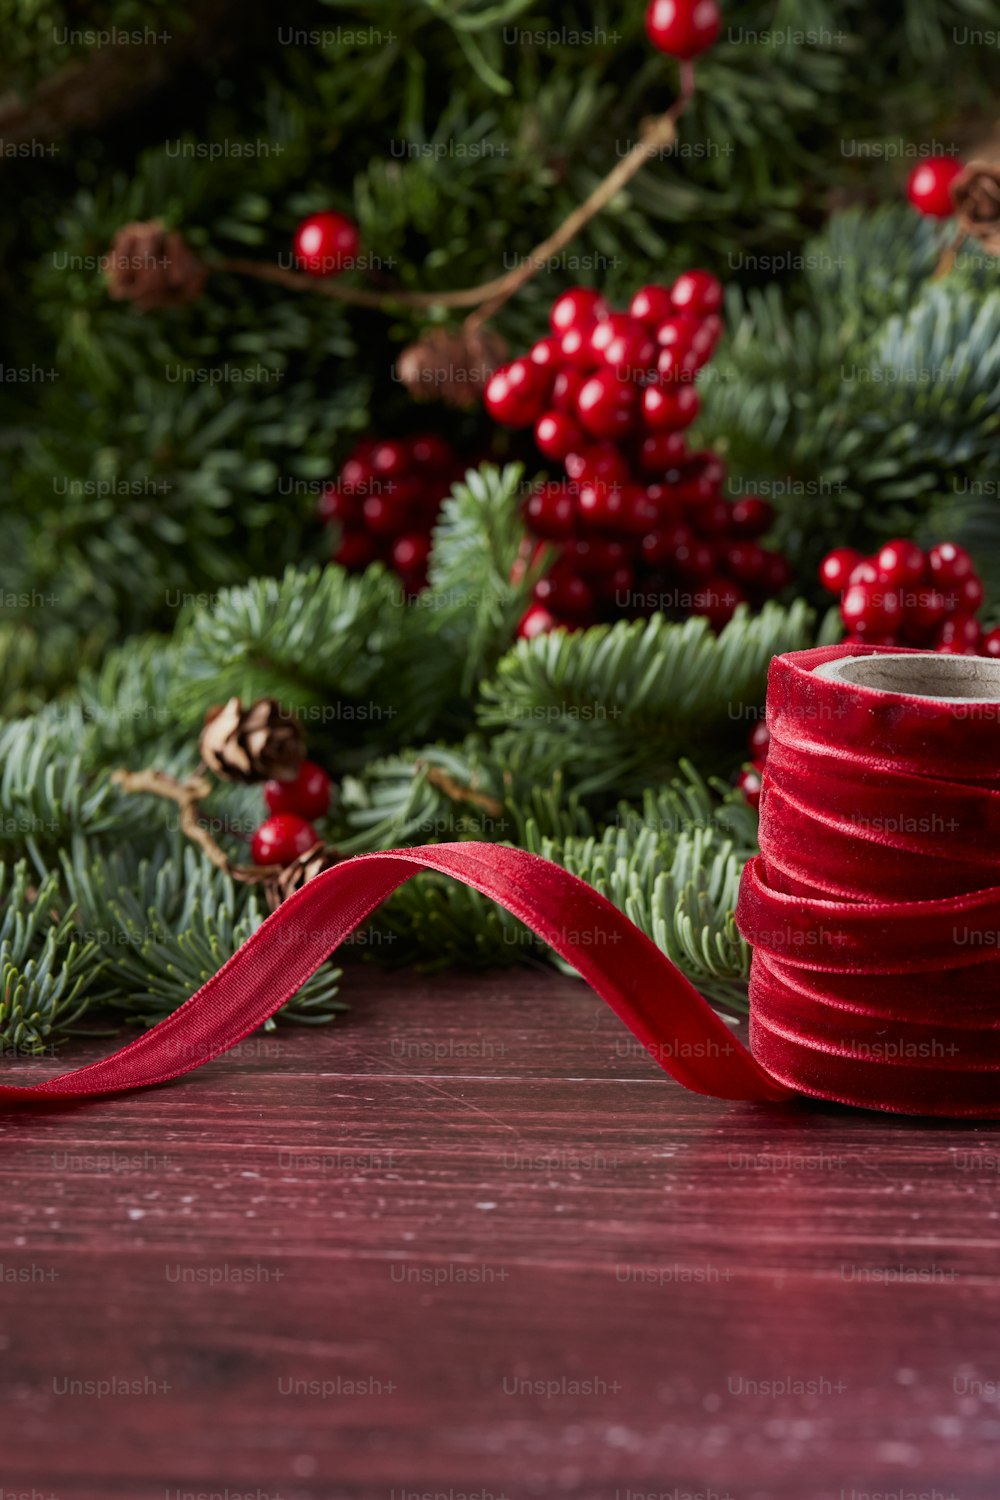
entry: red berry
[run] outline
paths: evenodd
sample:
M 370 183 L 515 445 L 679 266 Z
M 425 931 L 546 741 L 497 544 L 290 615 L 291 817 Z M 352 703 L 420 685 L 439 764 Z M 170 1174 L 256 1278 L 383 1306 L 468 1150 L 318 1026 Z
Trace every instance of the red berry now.
M 403 521 L 404 509 L 397 504 L 394 495 L 371 495 L 364 500 L 362 512 L 364 523 L 368 530 L 378 536 L 396 536 Z
M 716 0 L 650 0 L 646 15 L 646 30 L 650 41 L 655 47 L 671 56 L 685 60 L 696 57 L 714 44 L 721 32 L 722 18 Z
M 656 331 L 657 344 L 664 348 L 672 348 L 689 349 L 693 347 L 703 325 L 701 319 L 689 312 L 676 312 L 671 301 L 669 315 L 658 324 Z
M 978 622 L 969 616 L 956 616 L 943 622 L 937 634 L 935 649 L 952 654 L 976 654 L 979 649 L 981 634 Z
M 636 387 L 630 383 L 619 380 L 614 371 L 605 369 L 590 377 L 580 391 L 577 403 L 577 413 L 582 424 L 594 437 L 611 438 L 625 436 L 634 424 L 638 402 Z
M 948 614 L 948 603 L 943 593 L 935 588 L 923 588 L 918 590 L 907 611 L 907 633 L 919 643 L 930 638 Z
M 753 584 L 760 584 L 767 577 L 767 554 L 759 543 L 752 541 L 736 542 L 725 550 L 725 565 L 732 577 L 744 583 Z
M 563 369 L 556 374 L 551 395 L 551 405 L 556 411 L 571 413 L 575 412 L 577 399 L 586 379 L 583 373 L 575 369 Z
M 972 573 L 947 590 L 947 596 L 954 595 L 955 601 L 954 608 L 957 613 L 973 615 L 977 612 L 983 603 L 984 593 L 983 585 L 978 575 Z
M 663 387 L 654 385 L 648 386 L 642 391 L 642 413 L 645 426 L 651 431 L 676 430 L 688 426 L 695 418 L 700 404 L 697 392 L 689 383 L 678 386 Z
M 847 580 L 848 586 L 859 584 L 873 584 L 878 582 L 878 571 L 872 559 L 862 558 L 850 572 Z
M 575 510 L 572 497 L 561 484 L 553 483 L 533 492 L 525 506 L 525 519 L 531 530 L 538 536 L 546 540 L 563 540 L 572 536 L 574 527 Z
M 652 337 L 642 324 L 638 324 L 633 329 L 619 332 L 612 338 L 604 343 L 602 351 L 603 361 L 617 372 L 620 378 L 630 376 L 634 378 L 644 376 L 654 364 L 656 356 L 656 346 Z M 599 324 L 598 329 L 603 328 L 607 324 Z M 592 336 L 592 348 L 595 343 Z
M 765 721 L 761 720 L 756 723 L 749 737 L 748 745 L 754 762 L 765 760 L 770 746 L 770 733 Z
M 662 431 L 644 437 L 638 449 L 637 458 L 639 468 L 645 473 L 659 473 L 673 466 L 683 457 L 685 450 L 684 438 L 680 432 L 672 431 Z
M 356 456 L 352 456 L 346 460 L 341 469 L 339 476 L 339 484 L 346 492 L 357 495 L 362 495 L 368 493 L 373 476 L 368 459 L 363 461 Z
M 723 296 L 723 287 L 715 277 L 703 270 L 696 269 L 682 273 L 671 287 L 671 297 L 674 308 L 679 312 L 688 312 L 698 317 L 717 313 L 722 306 Z
M 928 554 L 928 560 L 933 580 L 938 586 L 957 583 L 975 572 L 971 557 L 963 548 L 952 542 L 942 542 L 931 548 Z
M 674 524 L 683 520 L 685 511 L 676 483 L 666 482 L 664 483 L 653 483 L 646 486 L 647 497 L 656 504 L 660 520 L 659 524 L 669 523 Z
M 730 508 L 721 498 L 708 502 L 702 501 L 692 506 L 685 504 L 685 510 L 701 535 L 709 538 L 722 540 L 728 536 L 730 519 Z
M 660 507 L 650 498 L 645 490 L 639 486 L 630 486 L 627 492 L 625 511 L 625 525 L 631 535 L 640 539 L 656 528 L 660 520 Z
M 675 546 L 674 555 L 674 565 L 678 573 L 685 578 L 703 580 L 711 578 L 716 567 L 715 556 L 712 548 L 702 540 L 692 537 L 691 542 L 682 542 Z
M 599 357 L 594 351 L 591 344 L 591 329 L 582 325 L 574 325 L 565 331 L 559 338 L 559 359 L 577 370 L 586 371 L 596 368 L 599 362 Z
M 656 530 L 649 533 L 642 540 L 640 551 L 645 562 L 654 567 L 662 567 L 672 562 L 675 551 L 672 541 L 672 529 L 670 530 Z
M 656 327 L 672 314 L 673 310 L 669 288 L 661 285 L 648 285 L 642 287 L 634 294 L 629 307 L 631 316 Z
M 769 530 L 774 518 L 774 511 L 769 502 L 754 496 L 745 496 L 733 503 L 730 513 L 730 528 L 733 536 L 742 539 L 755 539 Z
M 714 629 L 720 629 L 729 622 L 739 604 L 745 601 L 745 597 L 739 587 L 730 580 L 722 577 L 710 578 L 695 591 L 693 598 L 693 613 L 706 615 Z
M 554 367 L 558 365 L 560 357 L 559 340 L 556 336 L 546 336 L 532 345 L 527 356 L 534 363 L 549 367 Z
M 561 573 L 554 567 L 553 572 L 536 584 L 534 592 L 535 601 L 558 615 L 567 615 L 573 618 L 585 619 L 592 613 L 594 601 L 593 592 L 584 580 L 567 572 Z
M 597 359 L 616 368 L 626 365 L 642 370 L 652 364 L 655 354 L 655 345 L 649 331 L 643 323 L 627 314 L 612 313 L 608 318 L 594 325 L 589 336 L 590 349 Z
M 516 399 L 511 393 L 506 366 L 500 366 L 492 375 L 486 385 L 484 395 L 484 403 L 488 412 L 499 422 L 513 424 L 517 409 Z
M 567 548 L 565 554 L 571 566 L 589 581 L 604 577 L 627 564 L 628 558 L 628 548 L 622 543 L 598 537 L 590 537 L 571 543 Z
M 680 345 L 663 347 L 660 351 L 656 365 L 657 372 L 661 380 L 668 383 L 691 382 L 706 360 L 692 347 L 684 347 Z
M 950 190 L 952 183 L 962 170 L 962 164 L 950 156 L 933 156 L 917 164 L 910 174 L 907 186 L 907 195 L 912 205 L 925 215 L 936 218 L 949 218 L 955 211 Z
M 981 654 L 992 657 L 1000 657 L 1000 626 L 996 626 L 983 635 L 980 647 Z
M 693 347 L 707 359 L 710 358 L 722 333 L 723 327 L 723 322 L 721 317 L 713 313 L 709 313 L 700 319 L 697 331 L 694 335 L 692 342 Z
M 838 594 L 844 591 L 854 570 L 862 559 L 860 554 L 854 549 L 847 547 L 841 547 L 827 554 L 822 560 L 819 571 L 820 581 L 829 592 Z
M 510 426 L 519 427 L 531 424 L 540 416 L 552 383 L 551 370 L 526 359 L 517 359 L 493 373 L 486 387 L 485 402 L 487 409 L 496 420 Z
M 687 482 L 696 481 L 700 487 L 700 492 L 704 498 L 714 498 L 720 491 L 726 476 L 726 466 L 717 455 L 709 451 L 691 454 L 685 470 L 685 478 Z
M 356 494 L 347 493 L 339 485 L 327 485 L 322 493 L 318 508 L 320 518 L 327 523 L 338 522 L 342 523 L 357 519 L 360 514 L 361 506 L 360 498 Z
M 792 583 L 793 573 L 792 566 L 788 559 L 783 553 L 776 551 L 766 551 L 767 568 L 765 582 L 767 589 L 774 595 L 778 595 Z
M 442 437 L 433 433 L 417 435 L 410 440 L 411 461 L 422 469 L 448 473 L 455 466 L 455 455 L 449 443 Z
M 393 565 L 401 574 L 421 574 L 426 568 L 430 551 L 430 539 L 426 535 L 416 534 L 407 534 L 398 538 L 394 544 L 390 554 Z
M 842 598 L 840 613 L 845 626 L 861 635 L 864 620 L 869 616 L 871 609 L 869 598 L 869 586 L 861 583 L 849 585 Z
M 759 807 L 762 785 L 761 772 L 755 767 L 742 769 L 737 779 L 737 786 L 750 806 L 755 809 Z
M 315 829 L 304 817 L 290 813 L 280 813 L 266 819 L 254 833 L 251 843 L 252 860 L 259 865 L 288 865 L 315 846 L 320 841 Z
M 298 814 L 301 818 L 310 819 L 325 816 L 328 810 L 331 785 L 331 779 L 324 769 L 315 762 L 303 760 L 293 781 L 268 780 L 264 785 L 263 792 L 265 803 L 272 814 Z
M 378 557 L 378 548 L 375 539 L 367 531 L 345 531 L 333 553 L 333 560 L 342 567 L 352 570 L 360 570 L 369 566 Z
M 373 449 L 370 462 L 372 472 L 382 478 L 397 478 L 406 473 L 410 466 L 410 454 L 405 443 L 401 441 L 386 441 L 380 443 Z
M 629 512 L 629 493 L 622 488 L 603 485 L 584 484 L 581 488 L 577 500 L 577 513 L 580 520 L 587 528 L 617 532 L 627 529 L 627 519 Z
M 584 447 L 578 452 L 572 452 L 567 455 L 564 462 L 567 473 L 570 479 L 578 482 L 584 480 L 587 474 L 588 467 L 591 461 L 591 446 Z
M 901 585 L 918 583 L 924 578 L 926 561 L 923 551 L 914 543 L 906 539 L 895 539 L 883 545 L 875 557 L 875 564 L 882 579 L 887 582 Z
M 879 640 L 893 633 L 903 621 L 903 605 L 899 590 L 879 584 L 877 580 L 872 583 L 850 583 L 842 599 L 840 612 L 844 624 L 856 634 L 868 640 Z
M 578 287 L 568 290 L 559 297 L 550 309 L 550 325 L 554 334 L 559 335 L 564 333 L 571 327 L 588 327 L 609 315 L 608 304 L 598 291 L 589 288 Z
M 351 220 L 337 213 L 327 212 L 313 215 L 302 221 L 295 232 L 293 245 L 295 257 L 306 271 L 313 275 L 324 276 L 340 272 L 349 266 L 357 257 L 360 241 L 358 228 Z
M 579 477 L 599 487 L 616 487 L 626 484 L 630 478 L 629 466 L 620 449 L 611 442 L 603 442 L 588 446 L 582 450 L 583 466 Z
M 532 604 L 522 617 L 517 630 L 518 638 L 528 640 L 557 628 L 560 623 L 547 609 L 538 604 Z
M 535 440 L 538 447 L 545 456 L 556 461 L 563 461 L 569 453 L 579 449 L 585 441 L 584 433 L 572 417 L 560 412 L 547 412 L 539 418 L 535 428 Z

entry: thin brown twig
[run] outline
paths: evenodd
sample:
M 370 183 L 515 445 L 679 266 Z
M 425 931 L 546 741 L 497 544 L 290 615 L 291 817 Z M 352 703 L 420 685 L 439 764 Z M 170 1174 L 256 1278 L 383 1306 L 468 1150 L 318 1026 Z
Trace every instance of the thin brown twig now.
M 451 291 L 419 292 L 403 290 L 376 292 L 343 284 L 333 277 L 319 278 L 308 273 L 253 260 L 227 257 L 216 262 L 211 269 L 244 275 L 281 285 L 291 290 L 314 292 L 348 304 L 387 311 L 400 306 L 418 309 L 443 308 L 474 308 L 465 325 L 472 331 L 493 315 L 516 291 L 559 253 L 591 218 L 601 211 L 649 159 L 676 141 L 676 123 L 694 96 L 695 78 L 692 62 L 681 62 L 681 88 L 670 110 L 642 124 L 639 140 L 566 219 L 515 268 L 478 286 Z
M 200 804 L 213 790 L 212 784 L 207 778 L 195 775 L 183 782 L 165 772 L 152 768 L 139 771 L 115 770 L 111 780 L 127 793 L 150 794 L 172 801 L 178 805 L 180 828 L 187 838 L 200 847 L 212 864 L 238 880 L 255 883 L 271 880 L 280 874 L 283 867 L 279 865 L 235 865 L 200 821 Z
M 932 279 L 938 279 L 948 274 L 953 268 L 958 250 L 966 237 L 966 232 L 963 228 L 959 227 L 951 239 L 944 245 L 934 271 Z
M 435 767 L 425 767 L 427 782 L 442 792 L 453 801 L 466 802 L 480 808 L 494 817 L 499 817 L 503 814 L 504 803 L 471 787 L 464 786 L 443 769 Z

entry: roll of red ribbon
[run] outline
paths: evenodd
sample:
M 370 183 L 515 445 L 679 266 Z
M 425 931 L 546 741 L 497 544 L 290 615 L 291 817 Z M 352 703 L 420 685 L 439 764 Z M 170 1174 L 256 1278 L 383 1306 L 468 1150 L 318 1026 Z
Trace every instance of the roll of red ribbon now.
M 769 750 L 761 800 L 760 855 L 745 871 L 736 916 L 754 950 L 750 985 L 752 1051 L 767 1072 L 805 1094 L 856 1105 L 908 1113 L 985 1117 L 1000 1114 L 1000 663 L 989 659 L 833 646 L 774 659 L 768 692 Z
M 754 948 L 750 986 L 752 1055 L 654 944 L 596 891 L 556 865 L 520 850 L 480 843 L 447 844 L 361 855 L 319 875 L 280 907 L 215 975 L 173 1015 L 110 1057 L 32 1087 L 0 1085 L 0 1099 L 30 1104 L 90 1097 L 164 1083 L 223 1053 L 276 1012 L 334 950 L 397 886 L 424 868 L 456 877 L 512 911 L 579 970 L 667 1071 L 692 1090 L 727 1099 L 789 1101 L 804 1095 L 881 1110 L 951 1116 L 1000 1117 L 1000 840 L 1000 662 L 922 653 L 831 647 L 779 657 L 772 662 L 767 699 L 771 739 L 761 803 L 761 854 L 744 871 L 736 921 Z M 615 941 L 587 942 L 596 928 Z

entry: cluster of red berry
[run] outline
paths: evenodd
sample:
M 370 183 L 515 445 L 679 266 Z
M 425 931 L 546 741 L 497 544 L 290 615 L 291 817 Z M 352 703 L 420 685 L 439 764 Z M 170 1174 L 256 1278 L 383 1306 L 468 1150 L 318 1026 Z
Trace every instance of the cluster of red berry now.
M 983 599 L 983 586 L 968 553 L 953 542 L 942 542 L 925 551 L 907 539 L 893 539 L 867 559 L 851 548 L 838 548 L 823 558 L 819 578 L 830 592 L 841 595 L 840 613 L 851 642 L 919 648 L 954 654 L 1000 655 L 1000 626 L 984 633 L 976 616 Z
M 534 635 L 558 625 L 573 628 L 605 620 L 662 612 L 676 618 L 697 613 L 721 627 L 743 600 L 756 604 L 784 588 L 791 579 L 786 558 L 758 543 L 773 521 L 771 506 L 754 496 L 727 503 L 722 496 L 725 467 L 713 453 L 689 451 L 683 434 L 700 408 L 694 378 L 710 359 L 721 331 L 722 286 L 708 272 L 692 269 L 669 286 L 644 286 L 632 298 L 628 313 L 613 312 L 597 291 L 576 287 L 559 297 L 550 311 L 550 332 L 521 357 L 497 370 L 486 387 L 486 407 L 496 420 L 512 427 L 533 426 L 536 445 L 547 460 L 561 464 L 566 474 L 533 491 L 525 506 L 525 521 L 536 538 L 559 545 L 557 561 L 536 587 L 534 606 L 522 620 L 521 634 Z
M 268 780 L 263 787 L 264 800 L 270 814 L 254 833 L 251 844 L 252 859 L 258 865 L 288 865 L 322 841 L 311 820 L 325 816 L 328 810 L 331 786 L 330 778 L 324 769 L 315 762 L 303 759 L 293 781 Z
M 428 433 L 405 439 L 390 440 L 364 439 L 354 449 L 342 467 L 336 481 L 325 489 L 319 506 L 322 519 L 337 526 L 340 534 L 333 553 L 334 561 L 351 570 L 362 570 L 378 558 L 397 570 L 408 592 L 413 595 L 425 586 L 431 533 L 443 500 L 455 479 L 461 477 L 463 466 L 448 443 L 438 435 Z

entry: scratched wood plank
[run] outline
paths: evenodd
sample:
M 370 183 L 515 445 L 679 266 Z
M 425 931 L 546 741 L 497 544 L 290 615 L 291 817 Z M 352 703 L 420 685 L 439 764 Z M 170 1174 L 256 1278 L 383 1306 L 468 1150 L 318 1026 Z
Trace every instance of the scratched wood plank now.
M 297 1500 L 568 1496 L 578 1500 L 712 1500 L 994 1500 L 1000 1423 L 1000 1137 L 994 1128 L 926 1123 L 834 1109 L 739 1106 L 698 1098 L 672 1084 L 583 985 L 546 974 L 426 977 L 351 972 L 352 1015 L 332 1028 L 263 1035 L 175 1086 L 88 1106 L 0 1113 L 0 1497 L 24 1492 L 53 1500 L 176 1500 L 188 1494 Z M 6 1060 L 5 1072 L 40 1078 L 57 1064 Z

